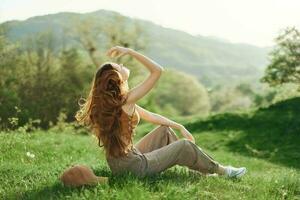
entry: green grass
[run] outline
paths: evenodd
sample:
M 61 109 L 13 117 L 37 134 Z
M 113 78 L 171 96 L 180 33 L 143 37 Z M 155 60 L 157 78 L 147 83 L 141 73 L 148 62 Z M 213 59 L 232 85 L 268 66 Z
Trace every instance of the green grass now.
M 206 119 L 180 119 L 194 135 L 197 144 L 221 163 L 247 167 L 248 173 L 240 180 L 229 179 L 218 177 L 204 177 L 190 171 L 185 167 L 175 166 L 157 175 L 141 178 L 136 177 L 129 173 L 113 177 L 104 158 L 103 151 L 98 148 L 95 138 L 87 135 L 74 134 L 68 131 L 61 133 L 50 131 L 38 131 L 30 133 L 0 133 L 0 199 L 185 199 L 300 199 L 300 134 L 299 129 L 300 125 L 299 98 L 295 98 L 284 102 L 279 103 L 270 107 L 247 113 L 228 113 L 212 116 Z M 85 164 L 90 166 L 98 176 L 109 176 L 109 184 L 76 188 L 65 187 L 59 182 L 58 177 L 63 170 L 73 164 Z M 154 126 L 141 123 L 137 130 L 138 134 L 135 141 L 151 130 Z M 36 156 L 31 158 L 25 154 L 29 151 Z

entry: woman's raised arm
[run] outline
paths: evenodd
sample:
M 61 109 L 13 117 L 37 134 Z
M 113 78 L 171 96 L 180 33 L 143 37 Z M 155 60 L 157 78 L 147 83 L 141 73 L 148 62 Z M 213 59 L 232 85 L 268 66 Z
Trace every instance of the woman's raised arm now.
M 162 71 L 164 71 L 163 67 L 156 63 L 156 62 L 132 49 L 118 46 L 112 48 L 108 51 L 108 55 L 113 54 L 114 51 L 123 55 L 128 54 L 132 56 L 145 66 L 150 72 L 149 76 L 142 82 L 138 85 L 131 89 L 128 93 L 127 103 L 132 104 L 136 103 L 136 102 L 148 93 L 153 87 L 161 75 Z

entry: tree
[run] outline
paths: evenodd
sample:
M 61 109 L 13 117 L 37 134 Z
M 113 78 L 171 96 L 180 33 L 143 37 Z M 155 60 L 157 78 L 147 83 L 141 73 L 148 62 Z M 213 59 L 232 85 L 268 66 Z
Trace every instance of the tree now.
M 60 68 L 59 73 L 57 76 L 57 92 L 60 96 L 59 100 L 62 104 L 61 108 L 63 108 L 67 118 L 67 121 L 74 121 L 74 114 L 78 108 L 78 103 L 77 101 L 81 94 L 83 89 L 84 89 L 84 85 L 85 79 L 88 73 L 84 68 L 86 67 L 82 63 L 82 59 L 78 52 L 77 48 L 71 47 L 73 48 L 62 50 L 59 58 Z
M 300 84 L 300 32 L 294 27 L 287 27 L 275 40 L 277 44 L 274 50 L 270 54 L 271 58 L 271 62 L 266 69 L 265 74 L 261 81 L 267 83 L 271 86 L 282 85 L 280 84 L 289 83 Z
M 17 91 L 19 96 L 22 100 L 20 103 L 21 110 L 22 108 L 21 118 L 24 123 L 29 119 L 27 118 L 41 119 L 41 125 L 46 128 L 49 120 L 55 119 L 57 115 L 58 110 L 61 106 L 59 99 L 59 95 L 57 91 L 57 83 L 56 79 L 57 75 L 57 59 L 55 55 L 55 43 L 56 39 L 52 31 L 44 31 L 26 38 L 21 42 L 23 50 L 19 56 L 24 58 L 23 62 L 18 65 L 18 71 L 23 74 L 17 77 L 21 80 L 18 80 L 18 87 Z
M 105 54 L 106 50 L 113 46 L 118 45 L 132 48 L 136 50 L 141 50 L 145 49 L 146 44 L 147 40 L 146 35 L 139 24 L 137 20 L 128 21 L 125 16 L 119 15 L 114 15 L 107 19 L 102 19 L 96 16 L 94 17 L 90 16 L 82 19 L 74 18 L 72 23 L 72 27 L 66 27 L 66 34 L 68 35 L 80 44 L 83 49 L 88 55 L 96 69 L 98 67 L 107 59 Z M 113 60 L 117 63 L 125 63 L 125 65 L 136 64 L 133 64 L 133 59 L 130 57 L 119 57 Z
M 148 37 L 147 32 L 144 31 L 138 20 L 128 20 L 124 16 L 116 14 L 106 18 L 102 18 L 89 16 L 85 18 L 80 19 L 76 17 L 72 20 L 71 27 L 65 27 L 65 34 L 70 37 L 80 45 L 80 50 L 83 50 L 88 56 L 92 63 L 89 68 L 92 77 L 95 70 L 104 62 L 108 60 L 114 62 L 123 64 L 130 69 L 132 78 L 128 80 L 130 86 L 137 84 L 147 72 L 136 59 L 131 56 L 125 56 L 114 58 L 110 58 L 105 55 L 105 52 L 112 47 L 118 45 L 131 48 L 138 51 L 146 49 L 148 41 Z
M 19 47 L 16 45 L 9 42 L 7 38 L 8 28 L 2 25 L 0 27 L 0 129 L 11 128 L 10 126 L 9 119 L 12 117 L 17 117 L 18 113 L 18 108 L 17 106 L 21 100 L 18 95 L 16 89 L 17 88 L 18 76 L 16 76 L 16 73 L 19 73 L 17 66 L 20 62 L 20 58 L 18 56 L 17 52 Z

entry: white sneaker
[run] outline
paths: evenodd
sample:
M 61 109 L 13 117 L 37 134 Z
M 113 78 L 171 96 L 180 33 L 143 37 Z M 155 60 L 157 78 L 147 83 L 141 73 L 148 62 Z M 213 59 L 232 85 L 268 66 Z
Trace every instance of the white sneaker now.
M 226 166 L 225 169 L 225 176 L 231 178 L 238 178 L 244 175 L 246 172 L 247 171 L 245 167 L 236 168 L 231 166 Z

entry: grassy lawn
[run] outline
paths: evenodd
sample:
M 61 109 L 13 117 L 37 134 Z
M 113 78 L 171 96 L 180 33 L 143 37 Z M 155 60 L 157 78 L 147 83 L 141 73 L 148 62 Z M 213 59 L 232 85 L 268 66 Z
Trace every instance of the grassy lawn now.
M 113 177 L 104 158 L 104 153 L 98 148 L 96 139 L 88 135 L 75 134 L 69 131 L 61 133 L 52 131 L 37 131 L 29 133 L 0 133 L 0 199 L 185 199 L 300 199 L 300 142 L 299 129 L 298 116 L 300 112 L 296 109 L 290 110 L 286 107 L 294 102 L 288 102 L 283 105 L 279 104 L 272 107 L 244 114 L 223 114 L 210 117 L 206 119 L 196 119 L 192 120 L 182 118 L 181 120 L 195 136 L 197 144 L 221 163 L 247 167 L 248 172 L 241 180 L 228 179 L 220 177 L 205 177 L 191 171 L 185 167 L 175 166 L 157 175 L 141 179 L 130 174 L 124 174 L 117 177 Z M 59 182 L 58 178 L 61 172 L 73 164 L 85 164 L 90 166 L 98 176 L 109 176 L 109 183 L 105 185 L 89 186 L 74 188 L 65 187 Z M 137 130 L 136 141 L 155 126 L 141 124 Z M 280 111 L 281 115 L 275 112 Z

